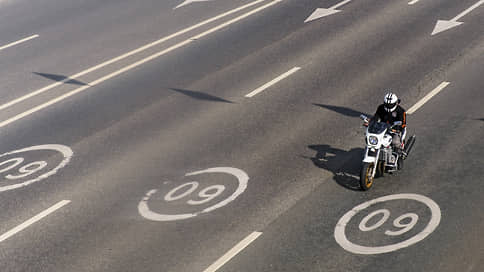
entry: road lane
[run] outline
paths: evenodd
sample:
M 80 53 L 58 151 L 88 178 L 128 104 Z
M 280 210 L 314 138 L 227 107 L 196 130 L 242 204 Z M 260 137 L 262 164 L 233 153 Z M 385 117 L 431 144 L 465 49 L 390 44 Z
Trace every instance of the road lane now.
M 84 80 L 82 81 L 77 81 L 79 82 L 75 84 L 78 84 L 83 85 L 88 84 L 84 82 L 90 82 L 85 80 Z M 66 79 L 63 80 L 66 81 L 68 81 L 67 83 L 73 84 L 72 83 L 74 82 L 71 80 L 69 81 L 67 80 L 70 80 L 66 78 Z M 42 73 L 39 74 L 43 75 Z M 98 78 L 100 76 L 99 74 Z M 82 74 L 85 72 L 81 73 Z M 140 57 L 142 57 L 141 55 Z
M 264 0 L 257 0 L 259 1 L 254 1 L 246 5 L 241 6 L 203 21 L 157 40 L 142 46 L 116 57 L 91 67 L 78 73 L 62 78 L 60 76 L 58 82 L 49 85 L 34 91 L 3 104 L 0 107 L 0 111 L 30 98 L 41 94 L 65 83 L 71 83 L 74 81 L 81 83 L 75 79 L 82 76 L 96 71 L 114 63 L 118 62 L 138 53 L 145 51 L 157 45 L 165 42 L 203 26 L 224 17 L 262 2 Z M 2 47 L 3 48 L 9 47 L 16 44 L 39 36 L 35 35 L 30 37 Z M 45 75 L 44 73 L 39 75 Z
M 122 68 L 89 83 L 81 83 L 83 86 L 64 94 L 23 112 L 9 118 L 0 123 L 0 127 L 2 127 L 22 119 L 28 116 L 53 105 L 62 101 L 72 96 L 84 91 L 93 86 L 97 85 L 120 75 L 157 58 L 169 53 L 174 50 L 184 47 L 190 43 L 206 36 L 218 30 L 244 19 L 249 16 L 272 6 L 281 1 L 273 1 L 250 11 L 215 27 L 192 37 L 180 43 L 174 45 L 166 49 L 149 56 Z M 46 88 L 42 88 L 27 95 L 6 103 L 4 107 L 13 105 L 24 100 L 24 97 L 28 99 L 34 95 L 41 93 L 45 90 L 49 90 L 51 85 Z M 67 82 L 73 81 L 70 79 L 64 79 L 60 83 Z M 99 65 L 103 67 L 103 64 Z
M 406 163 L 403 172 L 376 180 L 375 185 L 369 193 L 354 192 L 340 188 L 329 192 L 327 187 L 321 186 L 264 229 L 264 234 L 250 247 L 220 271 L 404 271 L 415 270 L 446 271 L 465 270 L 478 272 L 481 268 L 483 247 L 482 242 L 474 233 L 484 225 L 484 218 L 477 208 L 483 205 L 480 195 L 484 192 L 479 188 L 482 181 L 482 159 L 480 155 L 484 149 L 481 139 L 484 132 L 482 121 L 477 118 L 481 113 L 482 97 L 478 95 L 484 86 L 478 71 L 484 64 L 483 56 L 459 67 L 460 71 L 449 76 L 459 86 L 450 86 L 412 115 L 408 128 L 417 134 L 417 144 Z M 357 255 L 344 250 L 334 241 L 333 232 L 337 222 L 342 215 L 357 205 L 380 196 L 405 192 L 418 193 L 432 198 L 442 209 L 442 220 L 436 231 L 419 243 L 392 253 L 377 255 Z M 401 202 L 397 207 L 388 204 L 379 207 L 407 211 L 420 212 L 420 220 L 429 220 L 424 208 L 415 207 L 412 203 Z M 357 170 L 359 165 L 358 157 L 354 157 L 341 167 L 339 171 L 348 171 Z M 338 152 L 320 149 L 327 152 L 326 160 L 338 159 L 352 152 L 342 150 Z M 359 241 L 375 245 L 375 237 L 368 234 L 366 240 L 363 234 Z M 319 165 L 326 171 L 330 164 L 323 160 Z M 348 233 L 355 239 L 353 228 Z M 330 139 L 322 139 L 325 145 Z M 357 183 L 357 179 L 353 179 L 353 183 Z M 334 178 L 338 182 L 336 174 Z
M 5 43 L 19 39 L 19 36 L 26 36 L 36 33 L 42 36 L 36 43 L 13 50 L 4 51 L 0 56 L 1 63 L 9 67 L 8 71 L 3 71 L 0 75 L 0 90 L 2 94 L 2 102 L 10 100 L 32 90 L 40 88 L 55 81 L 60 77 L 72 75 L 94 65 L 117 56 L 165 36 L 236 7 L 249 3 L 249 0 L 221 1 L 217 3 L 206 3 L 197 9 L 190 8 L 174 11 L 171 3 L 155 1 L 141 1 L 134 3 L 127 1 L 82 1 L 64 1 L 46 0 L 33 3 L 26 1 L 16 1 L 0 8 L 0 43 Z M 43 73 L 45 77 L 34 73 Z

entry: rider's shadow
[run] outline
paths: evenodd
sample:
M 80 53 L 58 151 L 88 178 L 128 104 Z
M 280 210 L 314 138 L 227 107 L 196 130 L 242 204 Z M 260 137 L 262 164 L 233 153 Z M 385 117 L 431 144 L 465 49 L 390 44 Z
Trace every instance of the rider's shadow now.
M 348 151 L 332 147 L 328 145 L 310 145 L 307 147 L 317 152 L 313 157 L 309 158 L 314 164 L 315 166 L 332 172 L 334 176 L 333 178 L 339 185 L 352 190 L 360 190 L 359 177 L 361 165 L 364 149 L 360 148 L 354 148 Z

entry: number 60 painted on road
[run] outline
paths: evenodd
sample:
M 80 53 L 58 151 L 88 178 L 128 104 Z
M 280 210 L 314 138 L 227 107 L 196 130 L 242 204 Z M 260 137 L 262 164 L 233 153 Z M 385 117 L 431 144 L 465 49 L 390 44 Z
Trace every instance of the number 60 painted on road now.
M 164 200 L 168 202 L 177 200 L 185 197 L 193 193 L 198 187 L 199 183 L 195 181 L 191 182 L 185 183 L 173 189 L 165 195 Z M 206 203 L 210 201 L 220 195 L 225 189 L 225 185 L 214 185 L 206 188 L 202 190 L 198 193 L 198 197 L 205 199 L 197 201 L 191 199 L 187 201 L 187 204 L 192 205 L 198 205 Z M 174 195 L 182 189 L 187 186 L 191 186 L 188 190 L 178 195 Z M 213 194 L 208 192 L 214 190 L 216 191 Z
M 203 213 L 207 213 L 224 206 L 236 198 L 245 191 L 249 178 L 245 172 L 239 169 L 230 167 L 217 167 L 189 173 L 184 176 L 192 176 L 207 173 L 220 173 L 229 174 L 236 177 L 238 181 L 238 188 L 229 197 L 211 206 L 206 208 L 199 212 L 193 213 L 171 214 L 162 214 L 151 211 L 148 206 L 148 202 L 152 195 L 156 193 L 157 189 L 150 190 L 138 205 L 138 210 L 141 215 L 147 219 L 154 221 L 172 221 L 190 218 Z M 186 203 L 190 205 L 199 205 L 207 203 L 223 193 L 225 189 L 225 185 L 212 185 L 201 190 L 197 195 L 202 200 L 194 200 L 192 195 L 200 185 L 197 181 L 192 181 L 175 187 L 164 196 L 164 200 L 168 202 L 187 198 Z
M 17 171 L 21 174 L 9 174 L 3 177 L 10 180 L 17 180 L 23 178 L 29 177 L 43 169 L 49 164 L 45 161 L 36 161 L 20 166 L 20 165 L 26 160 L 21 156 L 18 154 L 33 151 L 54 151 L 60 153 L 63 158 L 59 164 L 51 170 L 36 177 L 31 177 L 28 180 L 14 184 L 0 186 L 0 192 L 11 190 L 26 186 L 46 178 L 56 173 L 61 168 L 68 164 L 73 154 L 72 150 L 67 146 L 55 144 L 48 144 L 44 145 L 38 145 L 8 152 L 0 155 L 0 174 L 13 170 L 19 167 Z M 15 154 L 15 157 L 4 161 L 1 160 L 4 157 L 10 156 Z
M 365 202 L 355 207 L 340 218 L 335 228 L 334 235 L 336 242 L 347 251 L 358 254 L 376 254 L 387 253 L 407 247 L 416 243 L 424 239 L 437 228 L 441 219 L 441 212 L 439 206 L 432 200 L 428 197 L 416 194 L 396 194 L 381 197 Z M 356 214 L 365 210 L 375 204 L 394 200 L 417 201 L 427 206 L 431 213 L 429 222 L 422 231 L 407 239 L 396 243 L 383 246 L 365 246 L 356 244 L 347 239 L 346 232 L 346 227 L 350 221 Z M 364 232 L 375 230 L 380 227 L 388 220 L 390 213 L 387 209 L 380 209 L 370 213 L 362 219 L 359 225 L 359 229 Z M 384 233 L 385 235 L 394 236 L 402 235 L 412 229 L 416 225 L 419 218 L 417 214 L 413 213 L 407 213 L 398 217 L 393 221 L 393 225 L 401 230 L 396 231 L 386 230 Z M 368 222 L 373 218 L 381 213 L 383 217 L 372 225 L 368 226 Z M 411 221 L 403 224 L 403 220 L 409 218 Z

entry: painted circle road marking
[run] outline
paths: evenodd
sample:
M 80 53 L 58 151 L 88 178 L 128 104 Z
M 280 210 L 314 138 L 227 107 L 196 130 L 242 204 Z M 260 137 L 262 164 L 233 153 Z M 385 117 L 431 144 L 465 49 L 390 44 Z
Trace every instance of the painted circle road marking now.
M 17 173 L 11 173 L 3 177 L 9 180 L 16 180 L 28 177 L 30 179 L 14 184 L 0 186 L 0 192 L 11 190 L 26 186 L 46 178 L 56 173 L 60 169 L 67 165 L 73 154 L 72 150 L 67 146 L 55 144 L 48 144 L 44 145 L 38 145 L 8 152 L 0 155 L 0 173 L 10 172 L 14 170 L 18 167 Z M 25 160 L 25 158 L 20 156 L 23 152 L 43 151 L 54 151 L 60 153 L 63 157 L 61 162 L 56 166 L 50 170 L 44 173 L 41 171 L 48 166 L 48 163 L 44 161 L 37 161 L 31 162 L 22 166 L 21 165 Z M 8 157 L 14 155 L 16 157 L 2 161 L 2 158 Z M 41 175 L 33 175 L 39 172 Z
M 335 228 L 334 236 L 338 244 L 346 250 L 353 253 L 360 254 L 378 254 L 392 252 L 409 246 L 422 240 L 435 230 L 439 224 L 441 219 L 441 212 L 439 207 L 431 198 L 416 194 L 397 194 L 380 197 L 363 203 L 355 207 L 344 215 L 338 222 Z M 384 246 L 369 247 L 356 244 L 348 240 L 345 233 L 345 229 L 350 220 L 358 213 L 375 204 L 394 200 L 412 200 L 420 202 L 426 205 L 431 210 L 431 219 L 425 228 L 419 233 L 408 239 L 398 243 Z M 361 231 L 368 231 L 376 228 L 375 226 L 379 227 L 388 219 L 389 211 L 384 209 L 373 212 L 365 217 L 359 225 Z M 393 222 L 394 226 L 402 229 L 398 231 L 386 231 L 385 234 L 394 236 L 403 234 L 414 227 L 418 219 L 418 215 L 412 213 L 408 213 L 396 218 Z M 383 213 L 383 218 L 378 221 L 375 225 L 371 226 L 366 225 L 371 218 L 376 216 Z M 410 219 L 410 222 L 404 224 L 405 219 Z
M 239 169 L 230 167 L 215 167 L 186 174 L 185 176 L 193 176 L 208 173 L 221 173 L 233 175 L 237 178 L 238 185 L 235 191 L 227 198 L 198 212 L 193 213 L 171 214 L 162 214 L 151 211 L 148 205 L 148 202 L 153 194 L 159 191 L 155 189 L 148 191 L 146 195 L 138 205 L 138 212 L 146 219 L 154 221 L 173 221 L 191 218 L 203 213 L 207 213 L 224 206 L 236 199 L 239 195 L 243 193 L 247 187 L 249 177 L 245 172 Z M 192 181 L 175 187 L 163 197 L 166 202 L 187 198 L 199 187 L 199 183 L 196 181 Z M 203 200 L 197 200 L 189 199 L 185 202 L 189 205 L 198 205 L 206 203 L 218 196 L 225 190 L 225 186 L 221 185 L 213 185 L 203 189 L 199 192 L 197 197 Z

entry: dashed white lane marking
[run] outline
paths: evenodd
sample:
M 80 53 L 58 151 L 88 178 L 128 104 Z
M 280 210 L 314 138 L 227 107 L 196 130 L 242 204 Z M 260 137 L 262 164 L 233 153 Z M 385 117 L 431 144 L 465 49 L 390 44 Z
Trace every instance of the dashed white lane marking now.
M 418 0 L 413 0 L 409 2 L 408 1 L 408 5 L 412 5 L 420 1 Z
M 68 81 L 82 76 L 116 62 L 160 44 L 181 35 L 200 27 L 207 24 L 252 6 L 261 3 L 267 0 L 258 0 L 236 8 L 216 16 L 184 29 L 153 42 L 143 46 L 119 56 L 104 62 L 92 67 L 73 75 L 67 77 L 63 80 L 52 84 L 32 92 L 24 96 L 18 98 L 2 105 L 0 105 L 0 110 L 4 109 L 20 102 L 47 91 L 64 83 Z
M 433 90 L 419 101 L 407 111 L 407 114 L 411 114 L 415 112 L 417 110 L 424 104 L 434 96 L 437 94 L 450 84 L 450 82 L 445 82 L 445 81 L 440 84 Z
M 0 236 L 0 242 L 2 242 L 28 227 L 33 224 L 50 214 L 68 204 L 72 201 L 68 200 L 62 200 L 56 204 L 40 213 L 16 227 L 7 232 Z
M 184 41 L 174 45 L 166 49 L 154 54 L 134 63 L 105 76 L 89 83 L 82 87 L 78 88 L 63 95 L 46 102 L 31 109 L 10 118 L 0 123 L 0 127 L 3 127 L 9 124 L 32 114 L 40 110 L 50 106 L 67 98 L 99 84 L 132 69 L 181 47 L 182 47 L 220 29 L 230 25 L 247 17 L 263 10 L 282 1 L 283 0 L 275 0 L 267 4 L 259 7 L 224 23 L 192 37 Z
M 40 36 L 36 34 L 37 35 L 33 35 L 29 37 L 16 41 L 3 46 L 0 46 L 0 51 L 5 49 L 19 44 L 30 40 L 36 38 Z
M 294 73 L 301 69 L 300 67 L 295 67 L 281 75 L 267 83 L 263 85 L 246 95 L 244 96 L 247 97 L 252 97 L 261 92 L 280 81 Z
M 263 233 L 261 232 L 253 232 L 243 240 L 240 242 L 226 253 L 226 254 L 221 257 L 214 263 L 202 272 L 214 272 L 216 271 L 240 252 L 255 240 Z

